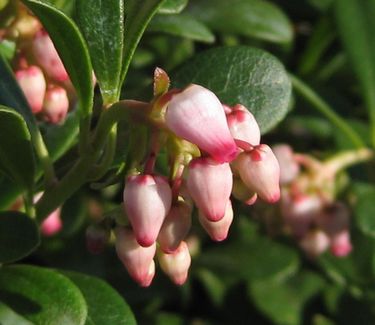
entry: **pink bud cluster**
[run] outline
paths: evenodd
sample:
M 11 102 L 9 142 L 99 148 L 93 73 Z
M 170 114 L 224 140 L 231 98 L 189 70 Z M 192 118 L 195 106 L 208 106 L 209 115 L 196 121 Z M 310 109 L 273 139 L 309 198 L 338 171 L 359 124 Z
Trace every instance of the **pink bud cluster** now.
M 291 147 L 287 145 L 282 144 L 273 147 L 274 152 L 279 162 L 280 168 L 280 183 L 282 187 L 280 206 L 281 216 L 286 227 L 289 231 L 297 240 L 302 250 L 311 257 L 315 257 L 330 249 L 331 253 L 338 257 L 342 257 L 346 256 L 351 252 L 352 248 L 349 229 L 350 223 L 350 214 L 348 209 L 343 203 L 335 201 L 324 192 L 324 188 L 327 187 L 327 180 L 323 178 L 323 182 L 318 182 L 314 181 L 316 178 L 321 177 L 320 173 L 324 173 L 324 167 L 314 167 L 313 171 L 301 172 L 300 159 L 294 153 Z
M 166 94 L 169 100 L 163 107 L 163 115 L 167 136 L 182 141 L 187 141 L 199 148 L 198 155 L 193 157 L 182 150 L 172 156 L 190 156 L 179 164 L 185 168 L 184 172 L 167 178 L 156 174 L 146 166 L 143 173 L 136 173 L 127 177 L 123 195 L 125 212 L 131 227 L 118 227 L 116 231 L 116 248 L 119 257 L 133 279 L 142 286 L 149 286 L 155 274 L 155 257 L 159 261 L 160 267 L 173 282 L 180 285 L 186 281 L 191 260 L 188 246 L 185 241 L 191 227 L 194 204 L 198 210 L 198 220 L 210 237 L 216 242 L 226 239 L 234 216 L 231 200 L 232 193 L 246 203 L 251 204 L 255 202 L 258 196 L 263 200 L 270 203 L 276 202 L 280 198 L 279 177 L 279 165 L 270 147 L 260 143 L 260 129 L 254 117 L 242 104 L 231 107 L 222 104 L 213 92 L 199 85 L 191 85 L 182 91 L 172 91 Z M 235 187 L 241 186 L 246 195 L 242 197 L 236 195 Z
M 13 65 L 14 69 L 15 77 L 18 82 L 33 113 L 45 121 L 52 124 L 58 124 L 63 122 L 75 97 L 75 92 L 72 86 L 67 72 L 57 52 L 51 39 L 40 23 L 24 6 L 20 5 L 18 14 L 11 25 L 2 30 L 3 37 L 16 41 L 17 46 L 17 50 Z

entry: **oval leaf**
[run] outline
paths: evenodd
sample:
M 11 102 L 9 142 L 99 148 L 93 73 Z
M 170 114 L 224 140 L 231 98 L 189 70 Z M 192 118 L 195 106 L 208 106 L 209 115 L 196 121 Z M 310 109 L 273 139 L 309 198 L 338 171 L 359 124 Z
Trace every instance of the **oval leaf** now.
M 76 8 L 80 27 L 83 34 L 87 42 L 92 61 L 93 66 L 101 91 L 103 98 L 105 104 L 110 104 L 118 100 L 120 91 L 120 76 L 121 72 L 123 48 L 124 30 L 124 8 L 123 0 L 77 0 Z
M 9 263 L 23 258 L 30 254 L 39 244 L 40 240 L 38 228 L 35 222 L 26 215 L 22 213 L 13 211 L 0 212 L 0 263 Z
M 135 325 L 136 323 L 134 316 L 130 308 L 119 294 L 114 289 L 101 279 L 75 272 L 63 272 L 63 274 L 69 278 L 81 291 L 86 301 L 88 308 L 87 323 L 94 325 L 105 325 L 109 324 L 114 325 Z
M 289 78 L 282 64 L 272 55 L 262 50 L 244 46 L 217 48 L 202 53 L 196 56 L 190 61 L 183 65 L 174 75 L 172 79 L 174 86 L 181 88 L 186 86 L 190 83 L 199 84 L 206 87 L 214 92 L 222 102 L 228 105 L 234 105 L 238 103 L 245 105 L 254 115 L 263 133 L 268 131 L 284 118 L 288 111 L 288 106 L 291 94 L 291 86 Z
M 286 15 L 273 3 L 261 0 L 229 0 L 225 1 L 209 0 L 203 1 L 192 1 L 188 8 L 188 12 L 214 30 L 220 32 L 235 34 L 246 36 L 277 43 L 288 43 L 292 41 L 293 37 L 293 31 L 291 23 Z
M 120 82 L 120 86 L 125 79 L 130 63 L 139 42 L 148 24 L 159 8 L 164 0 L 146 0 L 142 1 L 134 0 L 129 0 L 125 2 L 125 7 L 126 17 L 125 22 L 124 37 L 125 41 L 124 43 L 123 62 L 121 75 Z
M 35 172 L 35 163 L 30 134 L 25 121 L 20 114 L 13 110 L 0 105 L 0 169 L 9 177 L 23 187 L 30 190 L 33 188 Z
M 4 267 L 0 271 L 0 300 L 17 313 L 36 324 L 51 325 L 81 325 L 85 324 L 87 313 L 87 307 L 83 296 L 78 288 L 67 278 L 58 272 L 39 267 L 23 265 L 17 265 Z
M 341 39 L 359 80 L 365 101 L 370 114 L 373 131 L 371 141 L 375 144 L 375 57 L 375 22 L 373 18 L 375 11 L 375 2 L 366 0 L 341 0 L 335 2 L 335 8 L 336 18 Z
M 24 2 L 40 20 L 48 32 L 54 44 L 76 90 L 79 99 L 82 118 L 86 118 L 91 114 L 93 97 L 92 69 L 89 54 L 83 38 L 74 22 L 62 12 L 58 10 L 50 5 L 40 2 L 32 0 L 24 0 Z
M 215 37 L 207 27 L 203 24 L 194 18 L 190 15 L 186 14 L 181 14 L 177 15 L 172 15 L 162 16 L 158 15 L 154 17 L 149 26 L 147 31 L 157 32 L 161 32 L 198 41 L 209 43 L 214 43 Z

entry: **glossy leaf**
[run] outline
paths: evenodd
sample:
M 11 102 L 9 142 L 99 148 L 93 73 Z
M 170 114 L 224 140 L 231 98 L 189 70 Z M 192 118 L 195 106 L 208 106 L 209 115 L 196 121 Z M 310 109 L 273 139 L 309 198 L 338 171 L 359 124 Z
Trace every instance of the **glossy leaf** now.
M 196 18 L 200 20 L 209 27 L 218 32 L 236 34 L 277 43 L 288 43 L 292 41 L 293 37 L 293 32 L 291 23 L 286 15 L 274 4 L 270 2 L 261 0 L 233 0 L 221 1 L 211 0 L 197 1 L 191 1 L 187 10 L 190 13 Z
M 118 100 L 120 89 L 120 78 L 122 62 L 124 33 L 124 0 L 77 0 L 76 8 L 79 22 L 80 28 L 87 42 L 95 74 L 100 87 L 104 102 L 108 104 Z
M 136 323 L 134 316 L 130 308 L 119 294 L 114 289 L 101 279 L 75 272 L 63 272 L 63 274 L 69 278 L 81 291 L 87 303 L 88 311 L 86 325 L 105 325 L 109 324 L 114 325 L 135 325 Z
M 257 233 L 251 233 L 251 226 L 246 223 L 242 222 L 240 228 L 246 229 L 247 234 L 242 238 L 231 244 L 227 244 L 220 247 L 214 247 L 210 249 L 206 249 L 196 260 L 196 265 L 206 268 L 219 275 L 221 279 L 233 279 L 233 274 L 243 279 L 250 281 L 266 281 L 274 279 L 280 280 L 292 275 L 297 271 L 299 264 L 298 255 L 296 251 L 286 246 L 271 240 L 265 237 L 258 236 Z
M 360 84 L 365 102 L 370 114 L 370 118 L 372 125 L 372 131 L 371 140 L 374 145 L 375 141 L 375 51 L 375 21 L 373 18 L 375 14 L 375 2 L 366 0 L 342 0 L 334 2 L 334 6 L 339 33 L 342 41 L 356 74 Z
M 38 228 L 35 222 L 30 217 L 20 212 L 9 211 L 5 212 L 0 212 L 0 263 L 9 263 L 23 258 L 30 254 L 39 244 L 40 240 Z
M 125 10 L 126 14 L 124 34 L 124 43 L 123 62 L 121 75 L 120 82 L 120 86 L 124 81 L 132 58 L 139 42 L 148 24 L 159 8 L 164 0 L 148 0 L 142 1 L 134 0 L 125 1 Z
M 72 82 L 76 90 L 80 103 L 80 107 L 82 118 L 86 118 L 90 113 L 92 108 L 93 94 L 92 71 L 89 54 L 83 38 L 78 28 L 72 20 L 65 14 L 50 5 L 33 0 L 24 0 L 24 2 L 40 20 L 48 32 L 62 60 Z
M 24 188 L 30 190 L 33 188 L 35 172 L 35 164 L 33 150 L 31 142 L 31 136 L 25 121 L 19 113 L 0 104 L 0 169 L 8 176 Z
M 52 5 L 58 9 L 69 15 L 70 15 L 73 13 L 76 0 L 41 0 L 44 2 L 48 3 Z
M 154 17 L 149 26 L 147 31 L 157 32 L 161 32 L 185 38 L 203 42 L 210 43 L 214 42 L 215 37 L 207 27 L 203 24 L 194 18 L 190 15 L 186 14 L 180 14 L 178 15 L 172 15 L 162 16 L 158 15 Z
M 265 281 L 250 283 L 248 288 L 249 290 L 249 294 L 260 311 L 275 324 L 294 325 L 302 323 L 303 310 L 307 301 L 321 290 L 324 282 L 319 276 L 311 272 L 305 272 L 292 277 L 286 281 Z
M 35 324 L 54 325 L 84 325 L 87 317 L 87 307 L 83 296 L 79 289 L 67 278 L 58 272 L 44 268 L 25 265 L 4 266 L 0 271 L 0 300 L 14 311 Z
M 254 115 L 258 122 L 263 133 L 268 131 L 284 118 L 288 111 L 288 107 L 291 94 L 291 86 L 289 78 L 282 64 L 272 55 L 262 50 L 244 46 L 217 48 L 202 53 L 196 56 L 191 60 L 186 63 L 175 73 L 171 79 L 176 87 L 181 88 L 186 86 L 191 83 L 199 84 L 213 91 L 224 104 L 233 105 L 240 103 L 246 106 Z
M 188 2 L 188 0 L 164 0 L 164 1 L 158 11 L 158 13 L 165 14 L 177 14 L 181 12 L 186 6 Z

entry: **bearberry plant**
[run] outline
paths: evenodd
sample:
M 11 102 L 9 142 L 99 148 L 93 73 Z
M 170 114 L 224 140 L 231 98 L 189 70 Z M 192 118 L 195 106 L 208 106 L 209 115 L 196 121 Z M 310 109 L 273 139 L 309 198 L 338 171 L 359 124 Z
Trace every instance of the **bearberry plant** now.
M 374 180 L 375 114 L 375 39 L 374 0 L 204 0 L 0 0 L 0 324 L 198 324 L 371 324 L 375 322 L 375 190 Z

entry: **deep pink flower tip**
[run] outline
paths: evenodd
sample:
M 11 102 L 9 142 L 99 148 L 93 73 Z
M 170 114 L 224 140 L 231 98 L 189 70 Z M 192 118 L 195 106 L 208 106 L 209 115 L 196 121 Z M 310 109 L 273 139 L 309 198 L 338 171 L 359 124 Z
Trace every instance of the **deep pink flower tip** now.
M 344 257 L 348 255 L 352 250 L 352 245 L 349 243 L 345 243 L 347 244 L 334 245 L 331 247 L 331 251 L 334 256 L 339 257 Z
M 153 237 L 145 235 L 140 235 L 136 234 L 136 239 L 139 245 L 143 247 L 148 247 L 152 246 L 155 242 L 156 241 Z

